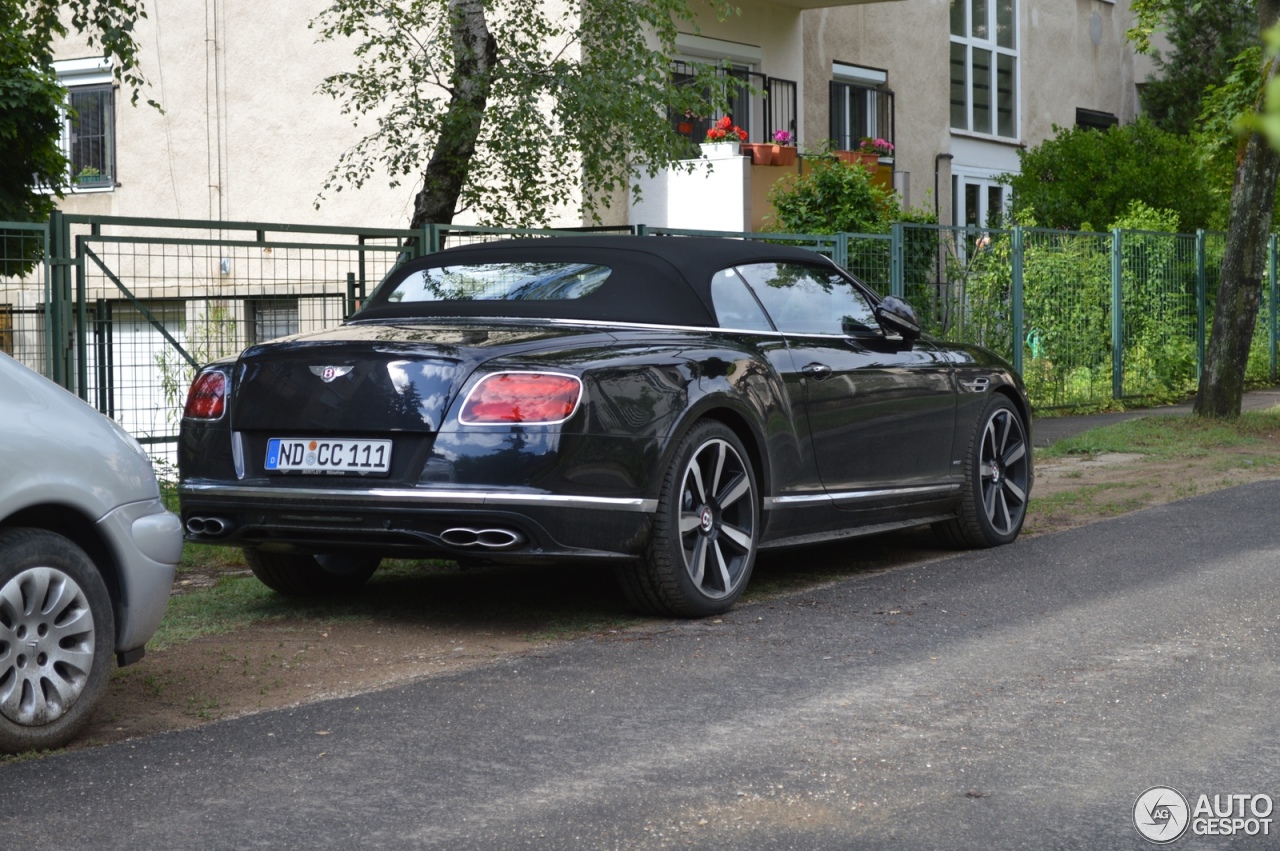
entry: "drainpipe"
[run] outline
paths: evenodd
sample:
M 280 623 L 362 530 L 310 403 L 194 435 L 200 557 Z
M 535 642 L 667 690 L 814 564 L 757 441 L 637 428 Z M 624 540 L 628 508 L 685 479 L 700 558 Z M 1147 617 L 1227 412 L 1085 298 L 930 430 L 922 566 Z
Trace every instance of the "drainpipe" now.
M 941 221 L 940 208 L 940 163 L 944 158 L 949 163 L 954 159 L 954 155 L 947 153 L 938 153 L 935 158 L 935 185 L 934 189 L 935 209 L 935 216 L 941 229 L 945 224 Z M 943 252 L 940 247 L 936 259 L 935 279 L 938 283 L 938 297 L 941 298 L 941 292 L 943 277 Z
M 954 159 L 954 155 L 947 153 L 939 153 L 935 158 L 935 190 L 934 194 L 935 202 L 935 216 L 939 219 L 938 224 L 942 225 L 940 214 L 940 162 L 944 159 L 949 162 Z

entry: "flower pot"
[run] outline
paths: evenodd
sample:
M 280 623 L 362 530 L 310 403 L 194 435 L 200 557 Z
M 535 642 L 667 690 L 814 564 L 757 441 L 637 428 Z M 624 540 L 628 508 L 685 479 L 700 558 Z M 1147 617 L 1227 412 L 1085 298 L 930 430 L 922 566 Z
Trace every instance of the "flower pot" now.
M 833 152 L 839 161 L 846 163 L 859 164 L 873 171 L 879 162 L 879 155 L 872 153 L 864 153 L 857 151 L 836 151 Z
M 742 143 L 738 142 L 719 142 L 715 143 L 701 143 L 702 157 L 709 159 L 725 159 L 739 156 Z
M 791 166 L 795 164 L 798 149 L 794 146 L 788 146 L 775 144 L 771 146 L 772 151 L 771 164 L 777 166 Z
M 743 155 L 751 155 L 753 165 L 770 165 L 772 160 L 772 155 L 774 146 L 770 144 L 756 143 L 743 143 L 741 147 Z

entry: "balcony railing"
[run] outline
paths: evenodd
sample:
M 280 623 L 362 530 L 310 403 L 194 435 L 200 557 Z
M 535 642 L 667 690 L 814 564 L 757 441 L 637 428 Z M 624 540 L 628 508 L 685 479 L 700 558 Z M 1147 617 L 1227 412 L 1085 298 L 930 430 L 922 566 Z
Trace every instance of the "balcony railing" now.
M 777 130 L 785 130 L 795 135 L 797 131 L 797 86 L 794 81 L 777 78 L 750 71 L 722 69 L 717 76 L 724 82 L 729 107 L 728 112 L 735 124 L 748 131 L 750 141 L 770 141 Z M 688 138 L 695 145 L 703 141 L 709 128 L 720 116 L 672 115 L 671 119 L 678 133 Z M 692 63 L 677 60 L 672 62 L 672 74 L 677 84 L 691 84 L 696 80 Z

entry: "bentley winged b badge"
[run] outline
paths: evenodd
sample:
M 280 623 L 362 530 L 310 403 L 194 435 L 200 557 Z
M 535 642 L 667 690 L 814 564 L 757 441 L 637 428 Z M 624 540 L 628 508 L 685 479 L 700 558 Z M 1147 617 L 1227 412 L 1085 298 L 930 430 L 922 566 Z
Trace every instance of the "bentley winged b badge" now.
M 328 383 L 349 373 L 353 368 L 353 366 L 312 366 L 308 368 L 315 375 L 321 378 L 323 382 Z

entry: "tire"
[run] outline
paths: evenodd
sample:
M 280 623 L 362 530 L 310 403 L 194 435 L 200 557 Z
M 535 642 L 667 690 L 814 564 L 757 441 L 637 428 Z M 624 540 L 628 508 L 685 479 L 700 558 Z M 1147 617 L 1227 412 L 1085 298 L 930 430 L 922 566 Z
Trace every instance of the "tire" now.
M 760 512 L 755 473 L 742 443 L 726 425 L 707 419 L 695 425 L 679 444 L 665 476 L 646 552 L 640 562 L 624 567 L 620 572 L 622 587 L 633 604 L 645 612 L 686 617 L 703 617 L 728 611 L 738 599 L 750 578 L 756 556 L 760 521 Z
M 289 596 L 322 596 L 354 591 L 363 586 L 378 568 L 382 557 L 375 555 L 351 554 L 322 554 L 318 555 L 271 552 L 247 548 L 243 552 L 245 559 L 255 576 L 264 584 L 276 592 Z
M 102 576 L 87 554 L 66 537 L 38 529 L 17 529 L 0 533 L 0 752 L 15 753 L 59 747 L 74 738 L 87 725 L 107 683 L 115 644 L 115 627 L 112 603 Z
M 1032 473 L 1030 448 L 1026 425 L 1008 397 L 996 394 L 991 399 L 978 421 L 964 457 L 963 470 L 964 480 L 958 514 L 955 519 L 936 524 L 934 528 L 945 544 L 961 548 L 986 548 L 1010 543 L 1017 538 L 1025 518 Z

